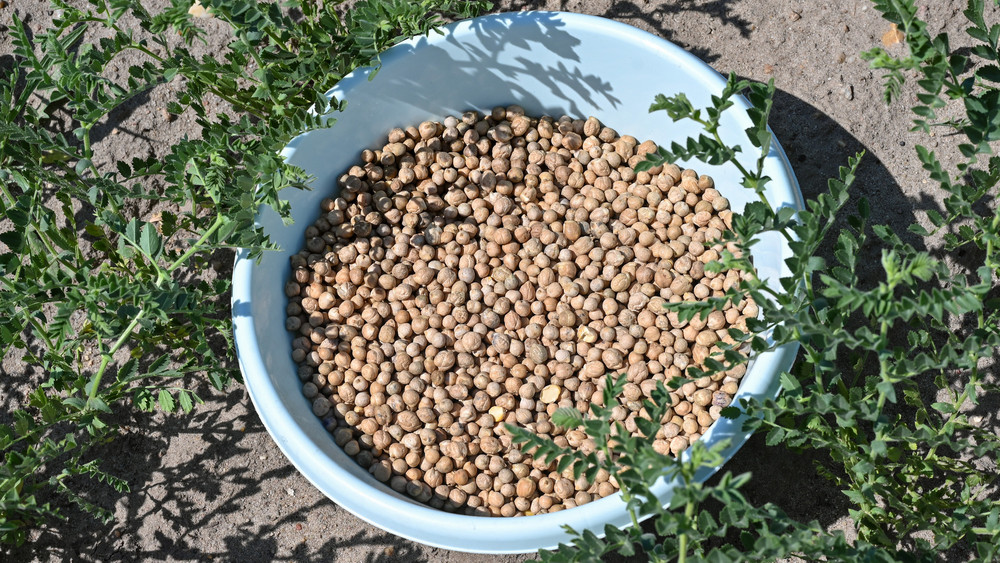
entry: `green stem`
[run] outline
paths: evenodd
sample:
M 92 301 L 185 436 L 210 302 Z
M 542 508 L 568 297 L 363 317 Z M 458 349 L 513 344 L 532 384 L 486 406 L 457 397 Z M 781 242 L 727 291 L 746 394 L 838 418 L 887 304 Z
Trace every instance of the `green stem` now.
M 616 482 L 617 482 L 621 491 L 623 501 L 626 503 L 631 521 L 634 528 L 638 529 L 640 525 L 636 514 L 630 503 L 632 498 L 629 492 L 617 475 L 617 472 L 614 472 Z M 605 453 L 605 458 L 609 472 L 615 469 L 615 467 L 609 441 L 605 440 L 601 445 L 601 450 Z
M 993 240 L 991 239 L 986 241 L 986 247 L 985 264 L 990 271 L 990 275 L 1000 269 L 1000 263 L 994 262 L 994 255 L 995 249 Z M 996 214 L 991 224 L 990 229 L 991 233 L 995 235 L 1000 233 L 1000 214 Z M 985 325 L 985 306 L 978 313 L 978 328 L 983 329 Z
M 92 152 L 90 134 L 91 125 L 85 126 L 84 140 L 83 138 L 84 146 L 84 154 L 90 163 L 89 168 L 93 172 L 95 179 L 100 177 L 99 172 L 92 160 L 93 153 Z
M 26 317 L 31 325 L 34 327 L 36 336 L 39 336 L 45 343 L 47 350 L 54 352 L 55 347 L 52 341 L 49 337 L 48 334 L 35 317 L 29 315 Z
M 42 231 L 33 224 L 31 226 L 50 255 L 65 268 L 73 273 L 77 273 L 80 269 L 67 262 L 59 256 L 60 253 L 56 250 L 54 245 L 49 238 L 46 237 Z M 12 207 L 16 205 L 16 200 L 3 182 L 0 182 L 0 191 L 6 199 L 8 203 Z M 75 253 L 79 253 L 78 247 Z
M 246 103 L 242 102 L 220 90 L 217 88 L 210 88 L 208 91 L 223 100 L 233 105 L 234 109 L 244 112 L 253 116 L 264 122 L 265 118 L 261 112 L 253 111 Z
M 146 47 L 138 43 L 133 42 L 129 47 L 130 48 L 141 52 L 161 63 L 164 62 L 165 59 L 154 53 Z
M 970 384 L 965 386 L 962 392 L 953 403 L 954 410 L 942 425 L 943 428 L 954 421 L 960 413 L 959 410 L 969 395 L 969 391 L 973 383 L 978 381 L 978 366 L 974 366 L 970 378 Z M 936 452 L 938 444 L 934 444 L 923 458 L 928 461 Z
M 731 162 L 735 165 L 744 177 L 760 178 L 762 171 L 762 166 L 760 166 L 756 175 L 752 174 L 737 160 L 735 153 L 731 153 L 730 158 Z M 755 191 L 761 200 L 769 209 L 774 210 L 768 199 L 763 191 L 755 188 Z M 720 145 L 727 146 L 722 140 L 716 129 L 712 129 L 713 136 Z M 782 231 L 782 234 L 789 236 Z M 703 125 L 706 125 L 703 121 Z
M 267 28 L 263 30 L 266 35 L 273 41 L 275 45 L 280 47 L 283 50 L 287 52 L 292 52 L 277 36 L 271 28 Z
M 55 260 L 64 267 L 75 274 L 80 270 L 59 256 L 60 254 L 55 247 L 51 240 L 40 230 L 33 224 L 32 227 L 39 239 L 46 248 L 46 249 Z
M 182 265 L 194 254 L 200 250 L 200 246 L 220 228 L 224 224 L 225 220 L 222 215 L 217 215 L 213 223 L 191 247 L 169 266 L 165 269 L 167 274 L 171 273 Z
M 880 324 L 880 333 L 879 344 L 883 349 L 887 348 L 888 321 L 883 318 Z M 880 353 L 879 362 L 879 373 L 884 382 L 889 369 L 889 364 L 886 355 Z M 876 408 L 876 412 L 880 415 L 887 399 L 886 393 L 880 390 L 878 393 L 878 398 Z M 882 440 L 884 437 L 884 431 L 881 425 L 875 423 L 875 435 L 877 440 Z M 889 295 L 893 295 L 894 283 L 889 286 Z
M 681 533 L 678 537 L 678 547 L 679 551 L 678 558 L 678 563 L 685 563 L 687 554 L 688 537 L 687 533 Z M 685 510 L 685 516 L 688 521 L 693 520 L 694 509 L 695 507 L 693 502 L 689 501 L 686 505 Z
M 140 309 L 112 347 L 106 352 L 102 354 L 102 360 L 98 370 L 92 381 L 85 408 L 89 408 L 91 401 L 96 397 L 101 380 L 113 356 L 129 339 L 137 326 L 146 313 L 147 309 Z
M 238 33 L 237 38 L 246 46 L 247 51 L 256 63 L 259 69 L 263 72 L 266 66 L 253 45 L 241 35 Z M 219 17 L 228 24 L 234 31 L 238 28 L 226 14 L 220 13 Z M 274 105 L 279 105 L 279 103 L 275 97 L 273 91 L 269 88 L 267 88 L 268 97 Z
M 93 124 L 85 125 L 83 138 L 84 150 L 84 155 L 90 163 L 89 167 L 93 174 L 95 179 L 99 178 L 100 174 L 92 160 L 92 152 L 90 134 L 90 130 Z M 116 215 L 121 215 L 119 206 L 113 197 L 108 197 L 106 201 Z
M 102 353 L 102 361 L 94 378 L 88 395 L 87 406 L 96 395 L 102 378 L 115 353 L 128 341 L 134 330 L 146 313 L 147 309 L 141 309 L 135 316 L 112 347 L 106 352 Z M 157 281 L 157 286 L 167 279 L 165 274 L 171 273 L 185 263 L 188 258 L 200 250 L 200 246 L 225 222 L 222 216 L 217 216 L 210 228 L 181 256 L 164 271 L 160 270 L 160 276 Z

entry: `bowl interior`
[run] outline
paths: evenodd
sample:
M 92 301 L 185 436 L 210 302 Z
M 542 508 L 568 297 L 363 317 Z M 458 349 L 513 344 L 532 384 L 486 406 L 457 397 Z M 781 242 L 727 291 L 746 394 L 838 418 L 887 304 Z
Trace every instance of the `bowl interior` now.
M 672 123 L 664 113 L 647 113 L 655 95 L 684 92 L 698 108 L 723 89 L 724 79 L 704 63 L 672 44 L 630 26 L 596 17 L 554 12 L 524 12 L 495 15 L 450 25 L 442 33 L 410 40 L 383 53 L 377 77 L 364 68 L 346 77 L 329 94 L 348 103 L 332 128 L 307 133 L 293 140 L 284 152 L 289 161 L 315 176 L 311 191 L 285 192 L 295 223 L 286 226 L 272 210 L 262 210 L 259 222 L 281 248 L 254 263 L 241 252 L 234 271 L 233 314 L 239 360 L 249 391 L 264 424 L 286 456 L 318 488 L 343 507 L 383 529 L 426 544 L 464 551 L 520 553 L 550 547 L 568 539 L 563 524 L 600 533 L 606 523 L 625 525 L 629 520 L 619 496 L 612 496 L 568 511 L 525 518 L 491 519 L 450 514 L 419 504 L 379 483 L 336 446 L 305 399 L 290 354 L 290 336 L 284 329 L 286 299 L 282 288 L 290 273 L 288 257 L 303 247 L 303 230 L 319 216 L 319 201 L 333 193 L 336 178 L 358 161 L 360 151 L 384 142 L 388 130 L 475 109 L 487 111 L 495 105 L 521 104 L 529 115 L 596 117 L 619 132 L 665 145 L 701 133 L 691 123 Z M 743 381 L 738 396 L 774 397 L 778 391 L 777 373 L 789 367 L 796 351 L 789 347 L 757 356 Z M 764 171 L 773 179 L 767 196 L 774 205 L 801 208 L 801 195 L 781 147 L 775 142 Z M 776 285 L 790 251 L 782 239 L 765 237 L 753 248 L 759 277 Z M 737 212 L 755 196 L 739 186 L 740 178 L 734 166 L 715 167 L 691 162 L 698 173 L 709 174 Z M 751 125 L 741 98 L 722 120 L 722 140 L 751 149 L 743 131 Z M 702 440 L 731 439 L 727 459 L 747 440 L 739 421 L 719 419 Z M 656 490 L 664 501 L 669 500 L 673 484 L 661 481 Z M 701 477 L 706 478 L 718 468 L 704 468 Z M 749 149 L 745 165 L 754 163 Z

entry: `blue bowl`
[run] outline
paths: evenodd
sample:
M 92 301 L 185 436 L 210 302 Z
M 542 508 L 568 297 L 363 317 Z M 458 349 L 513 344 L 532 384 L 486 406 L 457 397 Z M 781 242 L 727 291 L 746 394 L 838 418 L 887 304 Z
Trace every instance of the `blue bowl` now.
M 259 264 L 247 259 L 247 252 L 239 253 L 235 265 L 232 304 L 238 358 L 250 396 L 265 427 L 294 466 L 325 495 L 359 517 L 387 531 L 427 545 L 468 552 L 522 553 L 555 546 L 569 539 L 563 525 L 602 534 L 606 523 L 624 527 L 630 520 L 619 494 L 556 513 L 514 518 L 485 518 L 448 513 L 420 504 L 377 481 L 336 445 L 302 394 L 296 367 L 290 356 L 291 337 L 284 329 L 286 298 L 282 288 L 290 275 L 289 257 L 302 247 L 304 229 L 319 217 L 319 202 L 335 190 L 335 179 L 357 161 L 360 151 L 382 142 L 391 128 L 500 105 L 519 104 L 530 115 L 596 117 L 619 132 L 665 145 L 701 133 L 696 126 L 647 111 L 656 94 L 685 93 L 697 108 L 710 104 L 710 96 L 721 92 L 726 81 L 716 71 L 679 47 L 634 27 L 598 17 L 559 12 L 522 12 L 488 16 L 449 25 L 439 34 L 411 39 L 383 53 L 377 76 L 370 80 L 371 69 L 361 69 L 345 77 L 328 95 L 348 102 L 333 128 L 301 134 L 283 152 L 289 161 L 314 176 L 313 191 L 286 191 L 295 224 L 285 225 L 271 209 L 262 210 L 258 221 L 282 250 L 266 253 Z M 779 391 L 778 375 L 792 364 L 798 346 L 788 346 L 755 356 L 736 397 L 774 398 Z M 802 197 L 783 150 L 774 142 L 764 170 L 772 178 L 767 195 L 773 205 L 802 209 Z M 787 274 L 784 260 L 792 254 L 784 239 L 764 236 L 752 251 L 759 277 L 778 288 L 778 277 Z M 737 212 L 756 196 L 739 186 L 741 178 L 733 165 L 717 167 L 690 162 L 699 173 L 709 174 Z M 721 137 L 728 143 L 751 147 L 743 131 L 751 125 L 745 100 L 739 98 L 722 120 Z M 732 440 L 725 453 L 727 461 L 748 439 L 739 422 L 720 418 L 700 439 L 710 443 L 726 438 Z M 654 489 L 664 503 L 669 503 L 675 483 L 662 480 Z M 698 477 L 706 480 L 717 468 L 703 468 Z M 743 156 L 746 166 L 753 166 L 753 153 Z

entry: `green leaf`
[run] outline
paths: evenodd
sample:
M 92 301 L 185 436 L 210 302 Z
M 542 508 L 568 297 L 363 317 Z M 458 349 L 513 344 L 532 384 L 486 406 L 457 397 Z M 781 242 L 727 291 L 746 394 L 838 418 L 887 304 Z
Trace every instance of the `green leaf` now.
M 779 376 L 780 381 L 783 388 L 786 392 L 795 393 L 801 389 L 799 382 L 793 375 L 787 372 L 782 372 Z
M 768 446 L 774 446 L 780 443 L 785 439 L 786 433 L 785 429 L 778 427 L 774 427 L 767 433 L 765 441 Z
M 729 419 L 736 419 L 740 417 L 742 413 L 738 407 L 732 406 L 728 406 L 721 409 L 719 414 L 723 417 Z
M 86 158 L 82 158 L 77 161 L 75 166 L 75 170 L 77 174 L 82 175 L 88 169 L 93 166 L 92 161 Z
M 22 231 L 16 230 L 12 230 L 0 234 L 0 241 L 8 247 L 12 253 L 17 254 L 21 253 L 23 251 L 25 243 L 25 237 Z
M 139 239 L 139 244 L 144 253 L 154 259 L 158 258 L 162 250 L 162 241 L 155 227 L 150 223 L 143 223 Z
M 92 398 L 87 401 L 87 403 L 92 409 L 110 414 L 112 412 L 110 408 L 106 403 L 101 397 L 97 396 Z
M 193 402 L 191 397 L 189 393 L 184 390 L 180 390 L 177 394 L 177 399 L 179 403 L 181 408 L 185 413 L 189 413 L 193 407 Z
M 89 235 L 96 238 L 103 238 L 105 234 L 102 228 L 92 223 L 87 223 L 84 228 L 85 232 Z
M 940 402 L 935 402 L 930 405 L 933 409 L 944 414 L 951 414 L 957 411 L 952 404 L 948 403 Z
M 570 429 L 575 428 L 583 424 L 583 417 L 579 410 L 571 407 L 560 407 L 551 416 L 552 423 L 560 427 Z
M 28 226 L 30 219 L 28 213 L 21 209 L 15 208 L 6 210 L 6 218 L 10 220 L 15 226 L 23 229 Z
M 982 79 L 997 83 L 1000 83 L 1000 67 L 993 65 L 989 65 L 980 68 L 976 71 L 976 75 Z
M 169 392 L 165 389 L 160 389 L 158 393 L 158 402 L 161 409 L 166 412 L 172 412 L 175 407 L 175 403 L 173 398 Z
M 878 392 L 886 396 L 886 399 L 891 403 L 895 403 L 897 399 L 896 398 L 895 386 L 892 382 L 888 381 L 881 381 L 875 386 Z

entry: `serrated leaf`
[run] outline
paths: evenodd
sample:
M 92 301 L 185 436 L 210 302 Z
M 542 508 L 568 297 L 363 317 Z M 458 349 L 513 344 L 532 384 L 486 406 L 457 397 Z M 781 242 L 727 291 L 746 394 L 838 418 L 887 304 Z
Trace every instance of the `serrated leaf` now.
M 28 213 L 21 209 L 16 208 L 6 209 L 6 219 L 8 219 L 16 226 L 23 229 L 28 226 L 30 219 Z
M 956 410 L 953 405 L 949 403 L 939 402 L 934 402 L 930 406 L 935 410 L 944 414 L 950 414 L 956 412 Z
M 723 417 L 729 419 L 736 419 L 741 416 L 742 412 L 738 407 L 732 406 L 727 406 L 720 410 L 719 414 Z
M 96 238 L 100 238 L 105 235 L 104 230 L 100 227 L 92 223 L 87 223 L 84 228 L 85 232 L 89 235 Z
M 782 442 L 786 435 L 786 431 L 782 428 L 776 427 L 773 428 L 767 433 L 765 441 L 768 446 L 774 446 Z
M 160 389 L 158 393 L 158 403 L 161 409 L 166 412 L 172 412 L 175 407 L 175 403 L 174 399 L 169 392 L 165 389 Z
M 583 424 L 583 417 L 578 409 L 570 407 L 560 407 L 551 415 L 551 422 L 558 426 L 569 429 L 575 428 Z
M 90 406 L 90 408 L 103 412 L 110 414 L 112 412 L 110 408 L 104 400 L 100 396 L 96 396 L 88 400 L 86 404 Z
M 992 65 L 982 67 L 976 71 L 976 75 L 983 79 L 998 83 L 1000 83 L 1000 66 Z
M 191 396 L 186 390 L 182 390 L 177 392 L 177 399 L 179 404 L 181 408 L 185 413 L 189 413 L 193 407 L 193 402 Z

